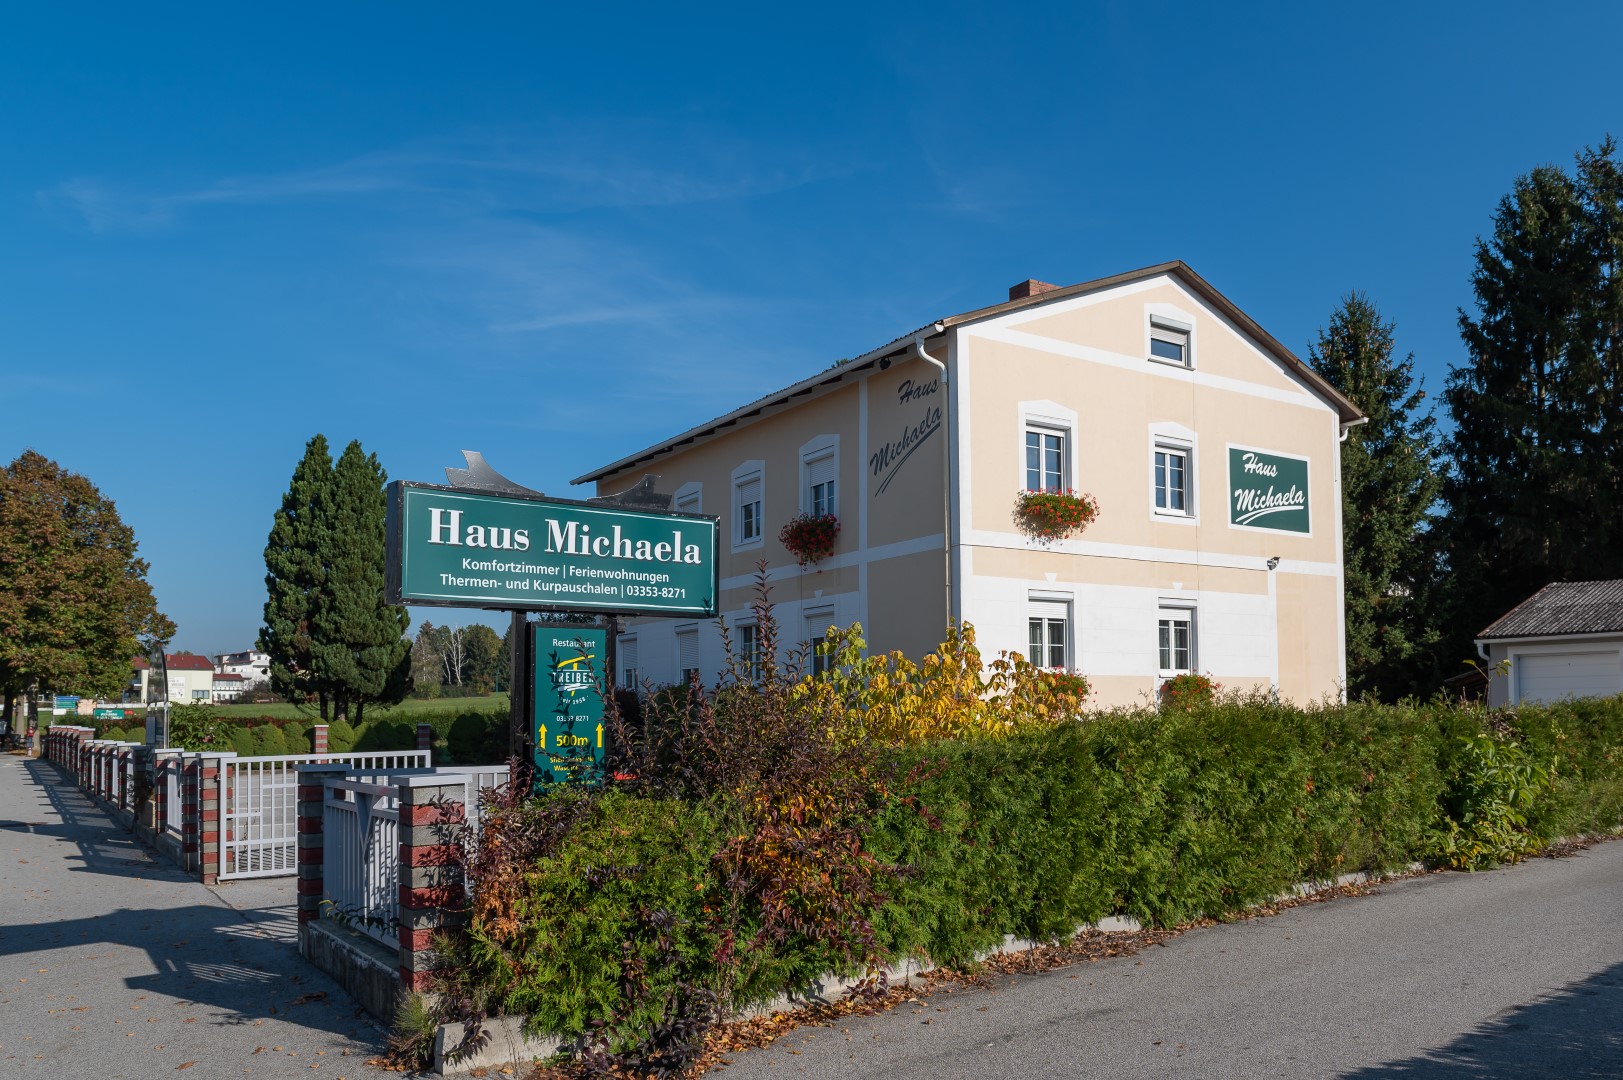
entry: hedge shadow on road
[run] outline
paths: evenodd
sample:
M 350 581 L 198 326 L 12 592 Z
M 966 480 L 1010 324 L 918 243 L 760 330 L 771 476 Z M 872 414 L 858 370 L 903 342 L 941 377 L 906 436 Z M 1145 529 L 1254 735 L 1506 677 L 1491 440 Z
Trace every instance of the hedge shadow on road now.
M 1616 1078 L 1623 1075 L 1623 966 L 1621 962 L 1534 1000 L 1506 1010 L 1443 1047 L 1412 1057 L 1343 1074 L 1344 1080 L 1383 1080 L 1400 1077 L 1416 1080 L 1480 1080 L 1502 1077 Z

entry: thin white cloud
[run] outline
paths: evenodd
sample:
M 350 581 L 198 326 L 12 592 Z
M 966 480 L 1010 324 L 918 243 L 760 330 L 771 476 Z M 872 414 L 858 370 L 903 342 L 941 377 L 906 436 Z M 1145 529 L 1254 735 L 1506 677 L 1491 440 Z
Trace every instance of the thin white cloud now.
M 174 223 L 186 213 L 213 206 L 260 205 L 317 200 L 418 196 L 434 200 L 450 211 L 570 213 L 588 209 L 654 207 L 749 198 L 787 190 L 851 171 L 825 164 L 833 158 L 802 148 L 778 148 L 701 127 L 619 121 L 555 127 L 536 135 L 422 141 L 308 169 L 223 178 L 181 190 L 148 191 L 89 177 L 72 177 L 38 194 L 43 203 L 67 207 L 95 232 L 158 230 Z

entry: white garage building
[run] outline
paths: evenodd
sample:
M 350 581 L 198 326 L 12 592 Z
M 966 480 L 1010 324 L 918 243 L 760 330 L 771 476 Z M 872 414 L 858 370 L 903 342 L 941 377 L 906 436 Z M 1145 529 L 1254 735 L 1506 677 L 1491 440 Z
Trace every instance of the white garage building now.
M 1489 685 L 1489 706 L 1555 701 L 1565 698 L 1604 697 L 1623 693 L 1623 580 L 1552 583 L 1483 630 L 1476 638 L 1477 648 L 1494 674 Z M 1508 660 L 1508 675 L 1497 674 L 1498 666 Z

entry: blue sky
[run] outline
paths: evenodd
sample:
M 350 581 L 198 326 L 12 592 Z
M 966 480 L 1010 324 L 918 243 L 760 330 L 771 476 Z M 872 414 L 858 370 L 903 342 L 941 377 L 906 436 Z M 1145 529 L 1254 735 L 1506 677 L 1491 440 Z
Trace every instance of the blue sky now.
M 1391 318 L 1433 390 L 1461 357 L 1454 310 L 1468 303 L 1472 245 L 1516 175 L 1623 130 L 1616 70 L 1585 47 L 1623 37 L 1623 9 L 1610 5 L 1310 5 L 738 6 L 356 4 L 11 6 L 0 41 L 0 454 L 31 447 L 92 478 L 135 529 L 161 606 L 180 626 L 176 646 L 206 652 L 248 647 L 260 627 L 264 539 L 288 476 L 312 433 L 377 452 L 392 478 L 439 481 L 463 448 L 480 450 L 506 475 L 549 493 L 581 495 L 568 478 L 937 318 L 997 301 L 1027 276 L 1065 284 L 1181 257 L 1301 355 L 1347 290 L 1365 289 Z

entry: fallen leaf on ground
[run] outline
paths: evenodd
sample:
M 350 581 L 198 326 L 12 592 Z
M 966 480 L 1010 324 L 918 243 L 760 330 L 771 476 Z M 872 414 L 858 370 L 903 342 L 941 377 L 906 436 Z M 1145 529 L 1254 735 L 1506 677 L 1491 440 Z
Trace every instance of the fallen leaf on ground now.
M 188 1061 L 176 1066 L 176 1071 L 187 1069 L 197 1064 L 197 1061 L 193 1060 L 194 1061 Z

